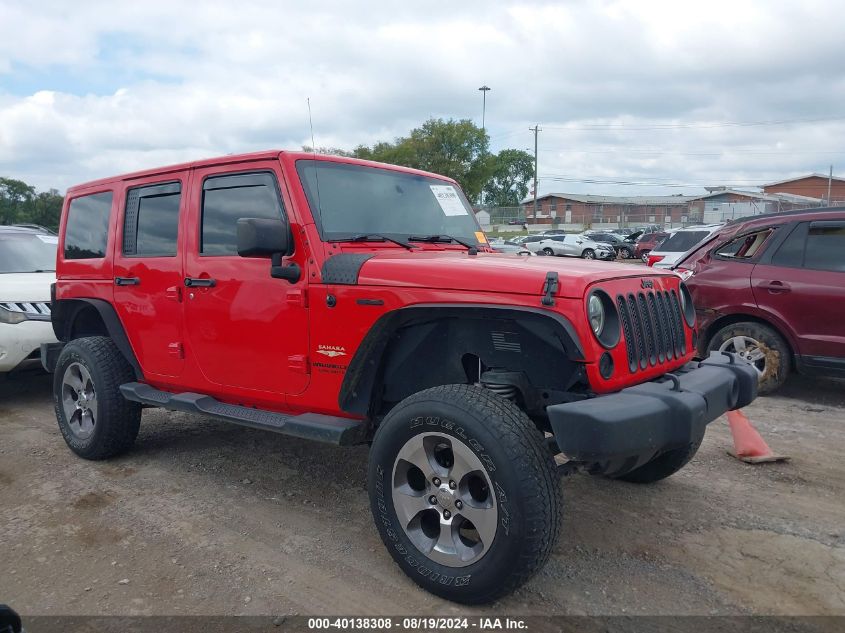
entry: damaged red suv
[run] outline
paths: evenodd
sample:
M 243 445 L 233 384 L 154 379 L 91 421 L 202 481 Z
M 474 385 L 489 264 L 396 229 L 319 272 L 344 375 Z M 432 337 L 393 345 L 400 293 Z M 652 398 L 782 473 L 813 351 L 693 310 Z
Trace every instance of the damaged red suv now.
M 673 269 L 684 278 L 694 298 L 700 325 L 699 350 L 702 357 L 713 351 L 732 351 L 758 371 L 760 393 L 772 392 L 783 384 L 791 370 L 814 375 L 845 376 L 845 211 L 844 207 L 814 209 L 753 216 L 731 222 L 692 252 Z
M 51 323 L 61 343 L 41 348 L 45 365 L 53 370 L 57 422 L 68 447 L 84 459 L 104 459 L 130 450 L 137 436 L 144 406 L 192 412 L 256 429 L 343 445 L 370 444 L 368 487 L 372 514 L 389 554 L 416 583 L 439 596 L 466 603 L 488 602 L 515 590 L 545 563 L 561 530 L 561 472 L 581 471 L 637 483 L 656 482 L 684 468 L 700 446 L 707 424 L 726 411 L 747 405 L 756 395 L 757 373 L 729 353 L 692 363 L 698 330 L 690 294 L 677 275 L 664 270 L 544 257 L 518 258 L 492 252 L 458 183 L 446 177 L 405 168 L 345 158 L 275 151 L 207 160 L 113 177 L 70 188 L 62 214 Z M 569 461 L 557 467 L 557 454 Z

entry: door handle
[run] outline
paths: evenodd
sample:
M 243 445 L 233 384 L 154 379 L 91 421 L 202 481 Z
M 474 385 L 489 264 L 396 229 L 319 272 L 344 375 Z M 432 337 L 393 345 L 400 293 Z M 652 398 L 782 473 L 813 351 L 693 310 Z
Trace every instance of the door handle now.
M 216 280 L 209 278 L 194 278 L 186 277 L 184 280 L 184 285 L 187 287 L 212 287 L 216 286 Z
M 137 277 L 115 277 L 114 281 L 115 285 L 120 286 L 140 285 L 141 280 Z
M 788 293 L 791 289 L 789 285 L 784 283 L 776 280 L 774 281 L 761 283 L 759 286 L 761 289 L 765 289 L 774 294 L 783 293 Z

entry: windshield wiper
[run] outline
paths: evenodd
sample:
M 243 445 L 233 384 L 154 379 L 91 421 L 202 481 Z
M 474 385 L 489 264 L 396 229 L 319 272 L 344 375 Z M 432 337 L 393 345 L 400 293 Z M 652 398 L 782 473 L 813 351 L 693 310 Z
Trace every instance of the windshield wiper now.
M 418 247 L 405 241 L 390 237 L 386 235 L 377 233 L 361 233 L 348 238 L 340 238 L 329 240 L 331 242 L 341 242 L 345 241 L 354 242 L 383 241 L 387 241 L 398 245 L 410 250 Z
M 477 249 L 479 245 L 474 245 L 466 241 L 449 235 L 441 234 L 434 234 L 436 235 L 418 236 L 410 236 L 408 241 L 416 241 L 433 243 L 437 242 L 446 243 L 454 242 L 463 246 L 469 249 Z

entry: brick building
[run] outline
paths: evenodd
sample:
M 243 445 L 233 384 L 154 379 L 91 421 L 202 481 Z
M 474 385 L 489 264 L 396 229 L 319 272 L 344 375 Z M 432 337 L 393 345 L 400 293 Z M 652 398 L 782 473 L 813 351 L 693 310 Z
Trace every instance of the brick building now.
M 815 173 L 807 175 L 771 183 L 762 186 L 763 192 L 772 194 L 781 193 L 810 197 L 827 201 L 829 180 L 828 175 Z M 834 177 L 830 180 L 831 200 L 836 201 L 845 201 L 845 178 Z
M 556 223 L 590 225 L 609 224 L 627 225 L 677 223 L 688 221 L 689 202 L 695 197 L 682 195 L 664 196 L 609 196 L 560 193 L 551 193 L 538 197 L 536 224 L 549 224 Z M 533 198 L 523 200 L 522 206 L 525 216 L 530 222 L 534 218 Z

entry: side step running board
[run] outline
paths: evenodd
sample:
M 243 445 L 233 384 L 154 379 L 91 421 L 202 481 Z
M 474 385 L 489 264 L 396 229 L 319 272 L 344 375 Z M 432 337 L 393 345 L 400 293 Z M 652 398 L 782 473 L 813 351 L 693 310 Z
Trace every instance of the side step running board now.
M 126 399 L 143 404 L 172 410 L 203 414 L 216 418 L 252 428 L 267 430 L 296 437 L 342 445 L 352 445 L 364 441 L 364 426 L 359 420 L 309 413 L 291 416 L 279 413 L 223 403 L 209 396 L 192 392 L 174 393 L 162 391 L 142 383 L 132 382 L 120 385 L 120 391 Z

